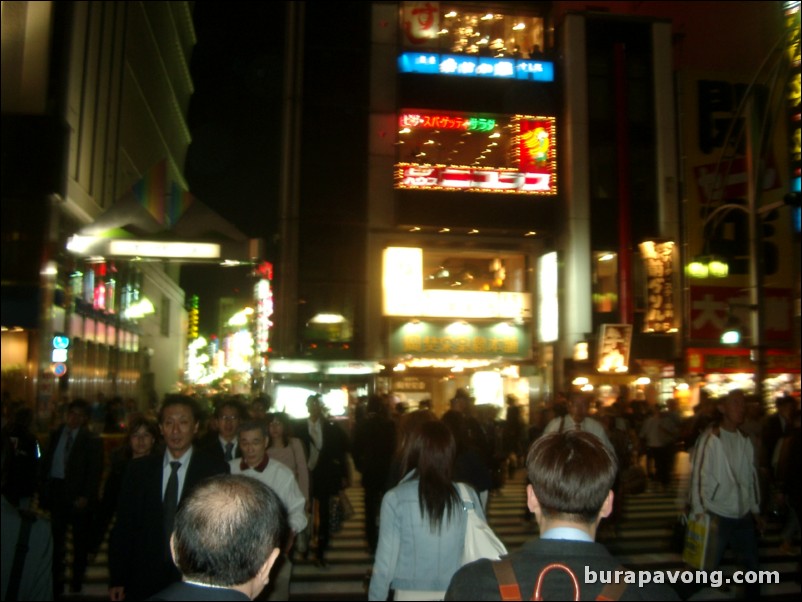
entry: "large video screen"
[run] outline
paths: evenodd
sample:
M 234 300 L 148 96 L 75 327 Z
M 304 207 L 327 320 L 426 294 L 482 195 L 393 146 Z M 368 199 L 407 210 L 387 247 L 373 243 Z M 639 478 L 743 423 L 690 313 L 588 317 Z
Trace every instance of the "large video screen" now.
M 395 188 L 544 195 L 553 195 L 557 193 L 556 170 L 556 118 L 548 116 L 508 115 L 483 113 L 479 114 L 407 109 L 399 114 Z

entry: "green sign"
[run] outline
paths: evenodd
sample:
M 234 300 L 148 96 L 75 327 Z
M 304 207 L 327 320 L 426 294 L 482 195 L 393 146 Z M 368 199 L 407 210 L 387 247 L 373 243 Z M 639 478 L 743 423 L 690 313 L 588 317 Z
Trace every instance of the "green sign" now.
M 390 354 L 437 358 L 457 356 L 465 358 L 493 358 L 500 357 L 521 359 L 529 356 L 531 347 L 530 334 L 526 326 L 507 323 L 479 324 L 473 323 L 460 323 L 408 322 L 393 327 L 390 339 Z

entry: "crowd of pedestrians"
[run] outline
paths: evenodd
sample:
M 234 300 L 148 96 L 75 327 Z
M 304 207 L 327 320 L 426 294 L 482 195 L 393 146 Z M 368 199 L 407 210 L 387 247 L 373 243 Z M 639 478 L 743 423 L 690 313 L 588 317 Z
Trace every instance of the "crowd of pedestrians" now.
M 716 564 L 729 545 L 747 569 L 757 569 L 757 542 L 765 517 L 774 513 L 784 519 L 782 550 L 790 552 L 799 535 L 799 478 L 793 467 L 799 456 L 799 412 L 796 398 L 778 397 L 775 412 L 763 417 L 758 403 L 736 390 L 720 400 L 702 397 L 692 417 L 682 418 L 673 399 L 664 407 L 620 399 L 605 408 L 587 396 L 562 396 L 525 418 L 517 398 L 507 395 L 503 420 L 496 406 L 476 406 L 468 390 L 458 389 L 440 418 L 426 400 L 413 410 L 400 406 L 393 395 L 374 395 L 358 400 L 348 420 L 332 420 L 319 394 L 307 398 L 308 417 L 299 421 L 272 409 L 270 397 L 223 396 L 202 401 L 187 395 L 167 395 L 156 413 L 120 413 L 118 404 L 110 404 L 113 420 L 103 417 L 96 406 L 78 398 L 65 405 L 62 421 L 42 445 L 31 430 L 32 412 L 25 406 L 16 407 L 3 425 L 3 564 L 7 566 L 6 525 L 24 524 L 27 509 L 35 507 L 50 520 L 33 522 L 32 541 L 40 542 L 51 597 L 81 592 L 89 558 L 109 539 L 110 600 L 147 599 L 182 579 L 171 544 L 177 513 L 185 500 L 210 476 L 232 473 L 256 479 L 275 491 L 287 515 L 268 585 L 257 599 L 288 600 L 294 562 L 303 558 L 324 569 L 328 564 L 327 553 L 349 485 L 358 482 L 365 492 L 365 535 L 375 565 L 367 578 L 369 599 L 432 599 L 460 599 L 458 592 L 473 590 L 474 578 L 466 573 L 458 586 L 448 589 L 453 575 L 460 569 L 466 502 L 483 518 L 489 499 L 519 468 L 527 467 L 533 485 L 532 445 L 543 440 L 573 441 L 599 462 L 613 462 L 596 484 L 598 503 L 576 527 L 593 541 L 598 529 L 616 528 L 623 499 L 637 489 L 638 478 L 658 491 L 668 489 L 678 450 L 691 454 L 692 476 L 687 506 L 690 514 L 710 513 L 719 523 Z M 559 503 L 540 514 L 541 500 L 533 489 L 521 503 L 526 518 L 537 520 L 542 532 L 562 510 Z M 98 432 L 118 435 L 119 447 L 104 446 Z M 67 528 L 72 530 L 72 555 L 66 555 Z M 587 435 L 604 451 L 591 451 L 584 440 Z M 467 484 L 468 502 L 456 484 Z

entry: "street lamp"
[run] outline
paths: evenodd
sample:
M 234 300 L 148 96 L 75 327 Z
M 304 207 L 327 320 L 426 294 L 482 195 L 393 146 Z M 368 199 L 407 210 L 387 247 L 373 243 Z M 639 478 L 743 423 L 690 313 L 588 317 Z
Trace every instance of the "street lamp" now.
M 688 264 L 686 271 L 688 276 L 697 279 L 705 279 L 709 277 L 718 278 L 724 278 L 728 276 L 729 272 L 729 266 L 726 259 L 713 255 L 703 255 L 695 257 L 693 261 Z
M 762 246 L 760 236 L 762 229 L 761 221 L 763 216 L 784 205 L 783 200 L 757 208 L 754 187 L 749 185 L 748 205 L 733 203 L 725 203 L 715 208 L 706 218 L 703 223 L 704 228 L 715 219 L 731 211 L 741 211 L 747 214 L 749 222 L 749 303 L 740 306 L 750 310 L 751 350 L 750 356 L 754 365 L 755 393 L 763 403 L 763 388 L 766 372 L 764 333 L 764 310 Z M 721 338 L 723 344 L 733 345 L 741 342 L 740 325 L 731 315 Z

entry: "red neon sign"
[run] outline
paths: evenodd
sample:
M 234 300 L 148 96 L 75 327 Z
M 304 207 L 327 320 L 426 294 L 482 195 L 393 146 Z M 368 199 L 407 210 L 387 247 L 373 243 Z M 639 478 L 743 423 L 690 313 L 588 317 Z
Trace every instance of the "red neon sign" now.
M 548 194 L 555 194 L 555 184 L 549 172 L 522 172 L 514 170 L 479 168 L 463 168 L 447 166 L 423 166 L 412 164 L 400 164 L 398 188 L 411 189 L 429 189 L 462 190 L 482 192 L 498 192 Z
M 452 129 L 474 131 L 491 131 L 495 129 L 497 120 L 479 117 L 469 117 L 441 115 L 402 114 L 399 120 L 400 127 L 407 128 Z

